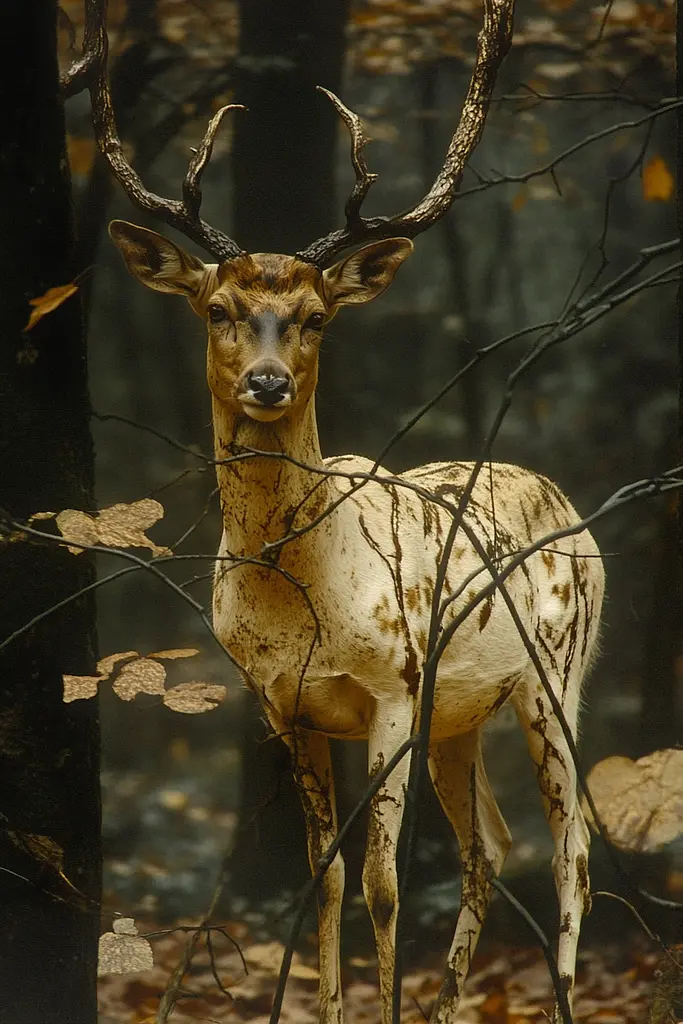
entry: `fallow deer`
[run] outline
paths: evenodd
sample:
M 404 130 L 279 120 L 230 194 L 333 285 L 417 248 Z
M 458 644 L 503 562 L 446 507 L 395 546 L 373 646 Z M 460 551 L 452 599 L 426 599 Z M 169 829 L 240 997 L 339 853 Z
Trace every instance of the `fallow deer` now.
M 432 463 L 394 478 L 366 459 L 353 456 L 322 459 L 314 407 L 322 329 L 343 305 L 366 303 L 381 295 L 413 248 L 411 238 L 437 220 L 453 201 L 465 163 L 482 130 L 497 68 L 510 42 L 512 0 L 488 0 L 469 93 L 443 169 L 427 196 L 414 209 L 394 218 L 363 218 L 358 211 L 372 179 L 361 156 L 364 139 L 358 117 L 328 93 L 350 131 L 357 184 L 346 208 L 348 225 L 294 255 L 248 254 L 198 218 L 198 182 L 223 111 L 215 117 L 188 173 L 182 204 L 146 193 L 125 162 L 114 129 L 103 75 L 94 96 L 101 147 L 133 199 L 201 243 L 218 261 L 208 265 L 158 233 L 116 220 L 109 229 L 134 277 L 152 289 L 183 295 L 208 327 L 207 375 L 211 394 L 223 531 L 214 584 L 214 629 L 257 693 L 272 727 L 289 745 L 306 818 L 310 864 L 314 871 L 338 832 L 328 737 L 369 740 L 369 772 L 376 775 L 415 730 L 421 707 L 422 678 L 435 602 L 442 602 L 444 628 L 471 605 L 439 661 L 429 741 L 429 769 L 435 790 L 459 841 L 462 869 L 461 907 L 447 963 L 447 975 L 431 1019 L 453 1022 L 492 888 L 510 846 L 510 836 L 487 781 L 481 750 L 482 728 L 506 700 L 512 704 L 527 738 L 555 847 L 553 867 L 560 908 L 558 967 L 570 1002 L 580 922 L 589 902 L 587 866 L 589 835 L 577 798 L 575 764 L 538 669 L 551 687 L 575 736 L 581 686 L 595 648 L 603 591 L 603 568 L 596 545 L 586 531 L 539 543 L 542 537 L 573 529 L 579 517 L 557 486 L 531 470 L 494 463 L 476 477 L 471 463 Z M 391 1024 L 398 897 L 396 859 L 410 760 L 406 756 L 386 778 L 371 804 L 363 886 L 378 947 L 382 1024 Z M 339 942 L 344 866 L 337 853 L 319 892 L 320 1021 L 339 1024 L 343 1019 Z M 536 545 L 506 578 L 507 599 L 493 578 L 516 554 Z M 454 515 L 463 496 L 468 497 L 452 547 Z M 330 266 L 343 249 L 369 241 L 365 246 Z M 442 594 L 434 593 L 439 565 L 445 571 Z M 523 637 L 525 632 L 536 648 L 536 664 Z M 475 602 L 486 586 L 486 601 Z

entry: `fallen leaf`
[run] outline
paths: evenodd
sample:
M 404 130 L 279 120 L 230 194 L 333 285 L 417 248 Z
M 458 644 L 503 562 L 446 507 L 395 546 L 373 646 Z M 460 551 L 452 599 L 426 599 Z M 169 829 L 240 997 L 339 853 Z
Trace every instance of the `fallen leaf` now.
M 172 710 L 187 714 L 197 714 L 212 710 L 225 699 L 226 688 L 220 685 L 194 681 L 179 684 L 164 692 L 163 703 Z
M 664 159 L 660 156 L 655 156 L 643 167 L 642 178 L 643 197 L 647 202 L 656 200 L 667 201 L 671 198 L 674 190 L 674 179 Z
M 157 694 L 165 694 L 165 687 L 166 671 L 160 663 L 147 658 L 140 658 L 126 664 L 121 670 L 112 687 L 115 693 L 124 701 L 131 701 L 140 693 Z
M 611 841 L 620 849 L 635 852 L 656 852 L 683 833 L 683 750 L 664 749 L 635 761 L 625 757 L 610 757 L 596 764 L 589 774 L 587 781 L 598 811 Z M 594 826 L 592 816 L 584 798 L 582 804 L 587 820 Z
M 99 938 L 98 976 L 109 974 L 123 974 L 150 970 L 153 966 L 153 955 L 150 943 L 139 935 L 132 918 L 121 918 L 113 921 L 113 931 L 105 933 Z
M 29 304 L 34 307 L 24 330 L 29 332 L 39 320 L 56 309 L 70 297 L 78 291 L 78 285 L 71 282 L 65 285 L 49 288 L 43 295 L 29 300 Z

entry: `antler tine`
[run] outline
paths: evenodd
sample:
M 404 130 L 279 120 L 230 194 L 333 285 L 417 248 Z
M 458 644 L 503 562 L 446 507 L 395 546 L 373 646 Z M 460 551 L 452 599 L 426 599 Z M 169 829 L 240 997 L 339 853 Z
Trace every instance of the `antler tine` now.
M 125 158 L 121 141 L 117 133 L 113 108 L 106 74 L 108 47 L 106 27 L 107 0 L 86 0 L 86 20 L 84 38 L 84 59 L 90 70 L 89 83 L 96 140 L 99 148 L 113 172 L 131 200 L 140 208 L 155 215 L 193 240 L 220 262 L 242 254 L 243 250 L 228 236 L 204 222 L 199 216 L 201 197 L 200 182 L 202 173 L 210 158 L 217 130 L 225 113 L 230 110 L 245 108 L 238 104 L 223 106 L 212 119 L 201 143 L 191 160 L 183 185 L 183 201 L 165 199 L 146 189 L 141 179 Z
M 348 129 L 351 139 L 351 159 L 356 177 L 354 187 L 345 205 L 345 213 L 348 229 L 353 231 L 361 222 L 360 209 L 371 186 L 378 177 L 376 173 L 369 172 L 363 154 L 364 147 L 370 141 L 365 134 L 362 122 L 359 116 L 348 108 L 333 92 L 321 86 L 316 86 L 317 90 L 327 96 L 337 110 Z
M 511 43 L 515 0 L 484 0 L 484 23 L 478 36 L 476 58 L 460 119 L 447 151 L 443 166 L 426 195 L 411 209 L 393 217 L 379 216 L 365 219 L 359 212 L 363 200 L 376 175 L 368 174 L 361 151 L 366 141 L 359 118 L 350 111 L 332 94 L 325 90 L 349 128 L 352 139 L 352 159 L 356 175 L 356 185 L 346 205 L 346 226 L 319 239 L 297 254 L 297 258 L 321 267 L 327 266 L 340 251 L 363 242 L 395 236 L 414 237 L 431 226 L 447 212 L 455 199 L 465 166 L 482 135 L 498 71 Z

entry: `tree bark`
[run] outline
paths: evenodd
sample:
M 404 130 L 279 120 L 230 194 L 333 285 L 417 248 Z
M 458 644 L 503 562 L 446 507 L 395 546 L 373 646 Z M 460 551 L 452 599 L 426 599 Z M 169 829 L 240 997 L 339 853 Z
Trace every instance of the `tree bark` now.
M 96 1019 L 96 969 L 100 886 L 99 727 L 96 702 L 62 703 L 62 673 L 92 673 L 95 656 L 94 602 L 83 598 L 43 620 L 0 651 L 0 776 L 4 782 L 0 806 L 0 914 L 3 947 L 0 957 L 0 1018 L 12 1024 L 93 1024 Z M 93 508 L 93 450 L 90 436 L 84 337 L 78 298 L 73 298 L 27 333 L 28 300 L 73 279 L 70 192 L 56 54 L 57 3 L 52 0 L 13 2 L 3 11 L 3 28 L 15 49 L 14 59 L 1 62 L 3 141 L 0 163 L 0 324 L 0 505 L 15 518 L 68 507 Z M 76 556 L 54 546 L 20 541 L 0 544 L 0 618 L 3 638 L 95 578 L 89 555 Z

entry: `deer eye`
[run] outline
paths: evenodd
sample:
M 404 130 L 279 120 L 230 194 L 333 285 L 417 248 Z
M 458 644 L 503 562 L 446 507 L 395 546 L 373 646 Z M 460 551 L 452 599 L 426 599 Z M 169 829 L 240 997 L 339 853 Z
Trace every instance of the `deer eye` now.
M 211 323 L 219 323 L 225 321 L 227 318 L 227 311 L 222 305 L 213 304 L 208 307 L 208 317 Z
M 325 314 L 318 312 L 310 315 L 304 324 L 304 329 L 319 330 L 323 327 L 325 320 Z

